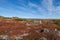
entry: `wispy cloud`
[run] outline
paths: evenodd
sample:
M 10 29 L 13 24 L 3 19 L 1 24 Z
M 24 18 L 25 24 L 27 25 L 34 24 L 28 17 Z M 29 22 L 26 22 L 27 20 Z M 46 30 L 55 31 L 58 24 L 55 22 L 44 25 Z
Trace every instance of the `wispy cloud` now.
M 58 14 L 59 16 L 60 14 L 60 6 L 54 6 L 53 1 L 55 0 L 41 0 L 43 1 L 39 0 L 40 2 L 39 4 L 37 0 L 31 1 L 33 0 L 0 0 L 0 12 L 1 10 L 0 14 L 4 13 L 6 13 L 2 15 L 8 14 L 6 15 L 8 15 L 9 12 L 11 15 L 19 16 L 18 15 L 21 17 L 23 17 L 30 18 L 28 17 L 36 18 L 59 18 Z M 58 4 L 60 4 L 59 2 Z M 36 1 L 37 1 L 37 2 L 36 3 Z M 37 4 L 38 4 L 38 5 L 37 6 Z M 12 13 L 13 13 L 13 14 L 12 15 Z M 55 16 L 56 16 L 57 17 L 55 17 Z
M 60 6 L 56 7 L 53 5 L 53 0 L 43 0 L 42 2 L 42 6 L 39 6 L 35 4 L 30 2 L 29 4 L 32 8 L 33 7 L 37 8 L 38 11 L 41 11 L 39 12 L 43 14 L 44 17 L 44 15 L 49 16 L 53 16 L 54 14 L 60 14 Z M 56 12 L 57 13 L 55 13 L 55 12 Z
M 48 13 L 47 12 L 45 8 L 41 6 L 38 6 L 38 5 L 31 2 L 29 2 L 29 6 L 31 7 L 35 7 L 37 10 L 33 10 L 36 12 L 38 11 L 39 13 L 37 14 L 44 14 L 39 16 L 45 16 L 43 15 Z

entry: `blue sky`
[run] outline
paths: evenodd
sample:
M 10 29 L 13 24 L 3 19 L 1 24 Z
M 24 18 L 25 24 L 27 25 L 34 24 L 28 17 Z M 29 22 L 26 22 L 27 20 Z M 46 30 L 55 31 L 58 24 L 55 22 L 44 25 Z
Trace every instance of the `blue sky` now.
M 40 18 L 44 19 L 45 18 L 49 18 L 60 19 L 60 0 L 0 0 L 0 14 L 1 16 L 5 16 L 9 17 L 16 16 L 22 18 Z

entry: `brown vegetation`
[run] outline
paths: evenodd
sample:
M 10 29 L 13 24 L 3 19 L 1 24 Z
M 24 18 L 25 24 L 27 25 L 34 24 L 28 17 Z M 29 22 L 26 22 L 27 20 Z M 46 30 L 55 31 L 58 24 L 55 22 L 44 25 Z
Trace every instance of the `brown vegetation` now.
M 19 38 L 16 39 L 18 39 L 21 40 L 21 39 L 19 39 L 20 37 L 22 37 L 22 40 L 60 40 L 60 33 L 59 32 L 60 32 L 60 20 L 50 20 L 48 19 L 48 20 L 45 19 L 45 20 L 43 20 L 42 19 L 41 20 L 39 19 L 39 20 L 32 20 L 32 19 L 30 20 L 30 19 L 22 19 L 17 17 L 12 17 L 12 18 L 9 18 L 9 17 L 7 18 L 7 17 L 0 16 L 0 36 L 2 35 L 8 35 L 9 36 L 9 39 L 8 40 L 11 39 L 11 40 L 15 40 L 15 36 L 18 36 Z M 1 37 L 0 38 L 1 39 Z M 13 37 L 11 38 L 11 37 Z M 27 33 L 28 33 L 28 34 Z M 59 34 L 59 35 L 58 34 Z M 19 35 L 19 36 L 18 35 Z M 13 39 L 12 39 L 13 38 Z

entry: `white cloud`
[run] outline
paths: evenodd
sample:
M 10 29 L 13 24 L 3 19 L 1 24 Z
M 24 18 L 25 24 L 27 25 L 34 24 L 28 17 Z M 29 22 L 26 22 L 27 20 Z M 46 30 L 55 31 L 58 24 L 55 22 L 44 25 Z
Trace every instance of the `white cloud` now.
M 29 6 L 32 7 L 38 8 L 36 9 L 39 11 L 43 11 L 45 10 L 41 7 L 31 2 L 29 2 Z
M 42 2 L 42 6 L 39 6 L 31 2 L 29 2 L 29 6 L 32 7 L 38 8 L 37 9 L 37 11 L 35 9 L 36 13 L 38 11 L 41 13 L 39 14 L 44 14 L 42 15 L 44 18 L 44 15 L 47 16 L 47 18 L 50 18 L 50 16 L 56 16 L 56 14 L 59 14 L 60 16 L 60 6 L 56 7 L 53 5 L 53 0 L 43 0 Z
M 43 0 L 42 3 L 43 7 L 47 9 L 45 10 L 47 10 L 49 15 L 52 15 L 53 9 L 54 11 L 53 0 Z
M 56 8 L 56 13 L 60 14 L 60 6 L 59 6 L 57 7 Z
M 48 11 L 48 13 L 52 15 L 56 13 L 54 12 L 59 13 L 60 13 L 60 6 L 56 7 L 53 5 L 53 0 L 43 0 L 42 3 L 42 4 Z
M 30 1 L 28 5 L 31 7 L 34 7 L 38 8 L 39 6 L 31 2 Z

